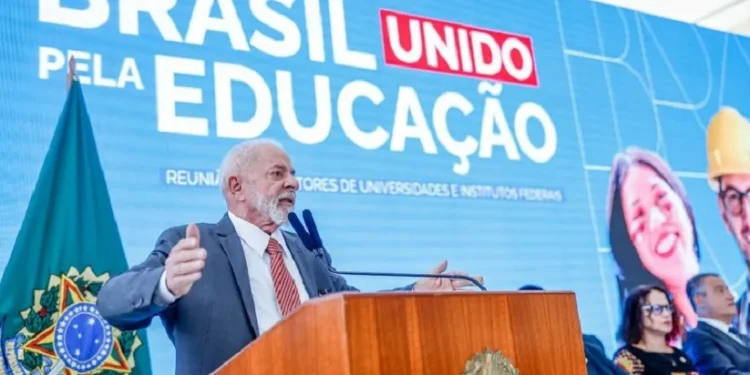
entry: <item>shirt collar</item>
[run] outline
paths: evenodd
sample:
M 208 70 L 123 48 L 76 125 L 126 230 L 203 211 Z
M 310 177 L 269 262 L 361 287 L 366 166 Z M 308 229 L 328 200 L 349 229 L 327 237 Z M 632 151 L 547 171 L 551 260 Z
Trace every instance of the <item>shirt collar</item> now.
M 253 251 L 262 256 L 265 254 L 270 238 L 272 237 L 278 241 L 282 249 L 282 254 L 287 257 L 286 245 L 282 234 L 279 229 L 278 229 L 269 235 L 255 225 L 237 216 L 230 212 L 228 212 L 228 216 L 234 227 L 240 239 Z
M 708 318 L 699 318 L 699 321 L 703 322 L 725 333 L 729 333 L 730 327 L 730 325 L 729 325 L 724 322 L 714 319 Z

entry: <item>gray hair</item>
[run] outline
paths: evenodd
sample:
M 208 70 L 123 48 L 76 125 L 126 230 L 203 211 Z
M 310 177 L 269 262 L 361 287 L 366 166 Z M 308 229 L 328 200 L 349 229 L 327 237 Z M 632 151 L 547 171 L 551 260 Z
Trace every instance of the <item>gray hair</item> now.
M 273 146 L 283 150 L 282 144 L 270 139 L 254 139 L 242 142 L 232 147 L 224 157 L 219 170 L 219 185 L 223 194 L 226 195 L 229 189 L 228 182 L 228 177 L 239 175 L 253 166 L 251 165 L 258 159 L 258 149 L 263 146 Z
M 706 278 L 710 277 L 714 277 L 721 278 L 721 276 L 715 273 L 701 273 L 694 276 L 687 282 L 686 287 L 686 292 L 688 296 L 693 309 L 697 312 L 697 307 L 694 299 L 697 294 L 704 292 L 704 282 Z

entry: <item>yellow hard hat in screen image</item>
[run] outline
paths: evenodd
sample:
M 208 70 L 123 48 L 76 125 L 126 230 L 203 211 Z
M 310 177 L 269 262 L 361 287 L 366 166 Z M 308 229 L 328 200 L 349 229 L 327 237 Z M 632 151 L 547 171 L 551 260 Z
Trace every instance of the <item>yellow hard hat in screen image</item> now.
M 712 118 L 707 131 L 707 142 L 708 176 L 709 184 L 714 191 L 719 192 L 719 178 L 727 175 L 742 174 L 750 175 L 750 123 L 736 109 L 729 107 L 722 107 Z

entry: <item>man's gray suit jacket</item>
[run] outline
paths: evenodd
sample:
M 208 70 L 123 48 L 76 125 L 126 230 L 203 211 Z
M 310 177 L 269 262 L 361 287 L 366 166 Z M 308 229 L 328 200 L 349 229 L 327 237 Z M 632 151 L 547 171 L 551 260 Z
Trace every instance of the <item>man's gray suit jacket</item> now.
M 258 325 L 244 252 L 238 235 L 227 214 L 217 224 L 199 223 L 200 245 L 207 250 L 206 264 L 201 279 L 195 283 L 188 294 L 167 305 L 161 305 L 156 297 L 165 261 L 172 247 L 186 235 L 186 225 L 170 228 L 163 232 L 156 242 L 155 248 L 144 262 L 133 267 L 124 273 L 113 277 L 103 286 L 98 295 L 97 306 L 100 313 L 111 325 L 121 330 L 133 330 L 147 327 L 154 316 L 160 316 L 169 337 L 176 349 L 176 375 L 201 375 L 211 373 L 259 336 Z M 358 291 L 355 287 L 348 285 L 344 278 L 328 272 L 324 263 L 304 247 L 296 233 L 283 231 L 283 235 L 292 256 L 298 267 L 307 292 L 311 298 L 335 292 Z M 407 291 L 413 289 L 413 284 L 395 291 Z M 326 253 L 325 257 L 330 268 L 330 255 Z M 290 354 L 295 350 L 289 347 Z

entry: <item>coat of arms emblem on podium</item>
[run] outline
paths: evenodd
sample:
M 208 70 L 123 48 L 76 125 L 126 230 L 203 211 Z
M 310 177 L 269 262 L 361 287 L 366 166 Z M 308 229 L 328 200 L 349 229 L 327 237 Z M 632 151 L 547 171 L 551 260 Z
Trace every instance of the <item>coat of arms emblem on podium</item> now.
M 489 349 L 485 349 L 482 352 L 474 354 L 471 360 L 467 361 L 462 375 L 519 375 L 519 372 L 508 358 L 504 356 L 502 352 L 498 351 L 492 351 Z

